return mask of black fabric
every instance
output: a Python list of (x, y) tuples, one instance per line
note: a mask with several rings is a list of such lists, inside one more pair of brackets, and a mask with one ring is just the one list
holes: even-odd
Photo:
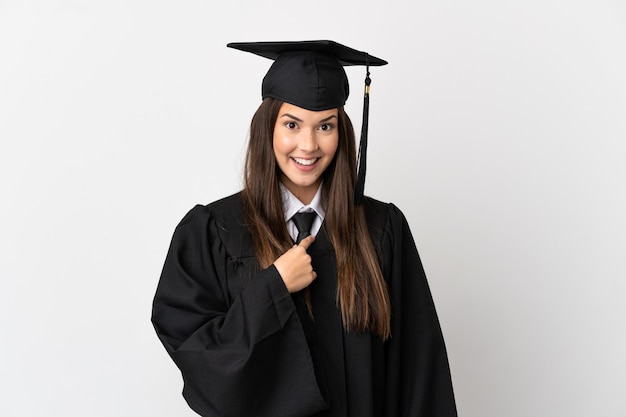
[(317, 215), (315, 212), (299, 212), (292, 216), (292, 219), (298, 231), (298, 233), (295, 244), (299, 244), (302, 240), (310, 235), (310, 231), (314, 220)]
[(344, 70), (340, 63), (333, 57), (314, 52), (290, 52), (281, 55), (269, 69), (262, 83), (262, 99), (270, 97), (313, 111), (318, 111), (341, 107), (345, 104), (349, 94), (349, 83)]
[(333, 56), (344, 66), (361, 65), (381, 66), (387, 64), (387, 61), (368, 54), (333, 41), (327, 40), (312, 40), (310, 41), (281, 41), (259, 42), (234, 42), (227, 45), (228, 47), (251, 53), (270, 59), (275, 60), (281, 55), (290, 52), (315, 52)]
[(159, 338), (182, 373), (184, 384), (183, 394), (191, 408), (203, 416), (294, 417), (453, 417), (456, 412), (446, 351), (429, 288), (406, 219), (396, 207), (367, 198), (363, 202), (371, 235), (388, 285), (392, 304), (392, 337), (385, 342), (369, 333), (349, 334), (343, 330), (340, 312), (336, 305), (336, 262), (333, 249), (323, 227), (308, 251), (318, 278), (309, 286), (315, 319), (311, 321), (287, 291), (275, 267), (260, 269), (254, 255), (249, 233), (242, 219), (240, 194), (207, 205), (197, 206), (187, 214), (176, 228), (153, 303), (152, 320)]
[(349, 84), (343, 66), (352, 65), (375, 66), (387, 65), (386, 61), (330, 40), (320, 40), (318, 41), (281, 42), (250, 42), (228, 43), (228, 47), (251, 53), (274, 60), (274, 62), (263, 79), (262, 88), (262, 95), (264, 99), (269, 97), (281, 100), (305, 109), (316, 111), (326, 110), (343, 106), (349, 95)]

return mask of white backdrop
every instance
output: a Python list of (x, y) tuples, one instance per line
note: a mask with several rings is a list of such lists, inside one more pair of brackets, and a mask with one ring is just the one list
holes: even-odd
[[(238, 190), (248, 123), (260, 100), (260, 82), (271, 61), (224, 47), (229, 41), (333, 39), (389, 60), (390, 65), (373, 69), (368, 194), (398, 204), (409, 220), (427, 272), (447, 343), (460, 416), (471, 417), (626, 416), (626, 359), (626, 219), (626, 2), (605, 0), (357, 1), (280, 2), (276, 1), (0, 0), (0, 393), (0, 416), (193, 416), (181, 396), (181, 377), (155, 336), (149, 320), (151, 302), (173, 228), (195, 203), (206, 203)], [(350, 68), (353, 95), (347, 105), (358, 131), (360, 125), (362, 69)]]

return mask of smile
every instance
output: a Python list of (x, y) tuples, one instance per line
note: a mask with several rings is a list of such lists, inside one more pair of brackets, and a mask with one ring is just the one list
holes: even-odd
[(306, 159), (302, 158), (297, 158), (293, 157), (292, 160), (294, 160), (297, 164), (305, 166), (310, 166), (316, 163), (319, 159), (319, 158)]

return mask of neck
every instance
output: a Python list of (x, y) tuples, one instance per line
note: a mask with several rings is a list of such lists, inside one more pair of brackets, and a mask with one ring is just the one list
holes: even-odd
[(321, 181), (311, 186), (303, 187), (297, 185), (283, 179), (282, 184), (301, 202), (305, 205), (310, 204), (315, 196), (321, 184)]

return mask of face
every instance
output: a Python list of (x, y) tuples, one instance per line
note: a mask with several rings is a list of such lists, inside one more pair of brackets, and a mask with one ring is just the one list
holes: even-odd
[(281, 181), (296, 197), (306, 204), (310, 203), (316, 192), (322, 180), (322, 175), (333, 159), (338, 147), (338, 110), (310, 111), (284, 102), (280, 110), (274, 127), (273, 142), (273, 148), (277, 163), (282, 173)]

